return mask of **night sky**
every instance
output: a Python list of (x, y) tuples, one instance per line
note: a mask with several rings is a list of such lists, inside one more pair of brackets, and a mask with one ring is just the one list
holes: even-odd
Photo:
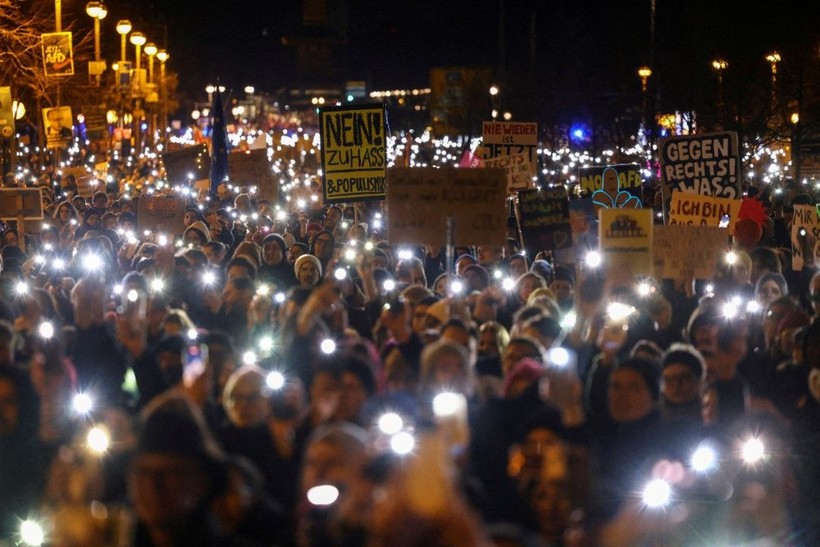
[[(539, 99), (555, 110), (583, 110), (596, 102), (639, 93), (638, 66), (650, 63), (649, 0), (563, 1), (505, 0), (506, 61), (509, 81), (538, 82)], [(118, 18), (129, 18), (158, 44), (164, 41), (171, 55), (170, 66), (180, 73), (185, 98), (203, 100), (205, 84), (219, 79), (237, 92), (249, 84), (270, 92), (295, 82), (294, 50), (283, 45), (282, 38), (301, 34), (302, 2), (290, 0), (233, 0), (229, 2), (210, 0), (110, 0), (105, 40), (109, 50), (116, 51), (113, 26)], [(782, 52), (785, 64), (799, 55), (817, 57), (820, 34), (816, 29), (820, 7), (811, 0), (783, 0), (773, 3), (750, 0), (657, 0), (654, 76), (656, 84), (670, 104), (694, 107), (715, 81), (708, 63), (716, 56), (727, 58), (736, 83), (767, 77), (768, 67), (762, 56), (775, 47)], [(427, 86), (431, 66), (498, 66), (499, 1), (463, 0), (328, 0), (329, 8), (343, 22), (331, 31), (346, 39), (350, 79), (368, 81), (371, 89)], [(529, 58), (531, 14), (535, 13), (535, 60)]]

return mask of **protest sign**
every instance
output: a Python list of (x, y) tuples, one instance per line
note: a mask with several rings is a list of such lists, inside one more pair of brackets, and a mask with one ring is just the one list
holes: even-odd
[(530, 165), (530, 176), (532, 181), (537, 175), (537, 149), (538, 143), (537, 124), (533, 122), (506, 122), (486, 121), (482, 123), (483, 140), (482, 138), (483, 156), (485, 160), (517, 154), (524, 154)]
[(0, 190), (0, 219), (5, 220), (14, 220), (22, 217), (24, 220), (42, 220), (44, 216), (42, 202), (42, 195), (40, 189), (36, 188), (5, 188)]
[(538, 252), (547, 250), (552, 251), (555, 262), (565, 264), (574, 262), (573, 243), (569, 220), (569, 208), (567, 192), (562, 185), (554, 188), (538, 190), (530, 190), (519, 192), (516, 207), (516, 214), (521, 235), (529, 256), (535, 256)]
[(149, 230), (155, 233), (161, 233), (171, 236), (182, 235), (185, 228), (184, 219), (185, 202), (183, 198), (141, 196), (138, 203), (137, 226), (140, 231)]
[(808, 258), (810, 263), (814, 262), (814, 257), (806, 257), (810, 253), (814, 253), (817, 243), (820, 239), (820, 207), (813, 205), (794, 205), (794, 214), (792, 224), (791, 238), (792, 244), (792, 269), (795, 271), (802, 271)]
[(672, 197), (668, 211), (669, 224), (677, 224), (720, 227), (728, 227), (730, 235), (734, 233), (734, 227), (739, 218), (741, 206), (741, 200), (704, 196), (687, 192), (673, 191)]
[(58, 107), (43, 108), (42, 112), (46, 134), (46, 147), (50, 149), (62, 148), (66, 146), (70, 143), (73, 133), (73, 121), (71, 108), (67, 106), (56, 106)]
[(267, 153), (267, 149), (257, 149), (230, 153), (228, 157), (230, 180), (233, 185), (248, 186), (257, 186), (256, 196), (261, 199), (265, 199), (274, 202), (278, 201), (278, 185), (275, 179)]
[(86, 199), (91, 199), (99, 184), (99, 180), (89, 175), (76, 177), (77, 189), (77, 195)]
[(90, 174), (88, 169), (84, 167), (76, 167), (73, 166), (69, 167), (62, 167), (59, 171), (61, 177), (62, 185), (64, 188), (67, 184), (69, 177), (73, 177), (76, 184), (81, 177), (87, 176)]
[(165, 169), (167, 180), (171, 183), (176, 185), (181, 184), (192, 184), (196, 181), (210, 178), (210, 157), (207, 144), (202, 144), (185, 147), (179, 150), (167, 152), (162, 155), (162, 159)]
[(387, 175), (388, 238), (391, 243), (415, 243), (422, 242), (435, 247), (446, 244), (447, 217), (452, 217), (454, 222), (454, 245), (488, 245), (503, 246), (505, 242), (507, 213), (505, 205), (506, 197), (506, 179), (504, 171), (499, 169), (413, 168), (389, 168)]
[(608, 276), (616, 282), (629, 281), (636, 275), (642, 274), (651, 275), (653, 266), (652, 259), (652, 244), (653, 224), (652, 211), (648, 209), (620, 209), (602, 208), (598, 210), (599, 218), (599, 247), (603, 260), (603, 266), (606, 270)]
[[(615, 196), (614, 203), (618, 202), (618, 191), (627, 194), (621, 201), (634, 196), (640, 204), (642, 200), (642, 186), (643, 182), (639, 164), (617, 164), (602, 166), (588, 166), (579, 168), (579, 180), (582, 197), (589, 197), (597, 191), (606, 191)], [(614, 195), (609, 185), (604, 185), (604, 170), (617, 176), (617, 182), (614, 186)]]
[(507, 194), (514, 194), (515, 192), (532, 189), (536, 186), (533, 180), (533, 174), (535, 170), (526, 154), (520, 153), (483, 160), (484, 167), (495, 168), (500, 168), (505, 170), (507, 179)]
[(585, 257), (587, 252), (598, 248), (598, 219), (596, 209), (593, 204), (591, 199), (576, 199), (570, 200), (568, 204), (569, 210), (569, 219), (573, 242), (576, 254), (576, 263), (582, 263)]
[(320, 110), (321, 153), (323, 176), (323, 197), (325, 203), (333, 203), (381, 200), (385, 198), (386, 143), (385, 134), (385, 111), (383, 105), (358, 105), (354, 106), (329, 108)]
[(44, 33), (41, 37), (41, 44), (45, 74), (47, 77), (58, 76), (70, 76), (74, 74), (73, 54), (72, 43), (72, 32), (56, 32), (54, 33)]
[(653, 227), (653, 258), (656, 268), (655, 275), (659, 278), (680, 280), (701, 279), (710, 279), (718, 262), (729, 249), (728, 230), (724, 228), (678, 224), (669, 226), (659, 225)]
[(662, 184), (665, 200), (670, 197), (672, 189), (701, 195), (735, 199), (741, 198), (739, 159), (737, 134), (733, 132), (668, 137), (660, 140), (659, 148)]

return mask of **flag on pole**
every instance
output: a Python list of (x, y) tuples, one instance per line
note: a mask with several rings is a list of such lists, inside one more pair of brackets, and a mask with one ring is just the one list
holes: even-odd
[(219, 89), (214, 91), (214, 98), (211, 110), (212, 122), (211, 162), (210, 183), (211, 192), (216, 192), (218, 187), (228, 176), (228, 146), (222, 99)]

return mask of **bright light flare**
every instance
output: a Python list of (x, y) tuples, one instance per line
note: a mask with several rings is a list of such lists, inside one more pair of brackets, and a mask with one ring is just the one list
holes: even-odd
[(730, 251), (726, 253), (725, 258), (726, 263), (731, 266), (737, 263), (738, 257), (737, 253), (734, 252), (734, 251)]
[(242, 359), (244, 364), (248, 365), (252, 365), (256, 363), (257, 361), (257, 355), (252, 351), (247, 351), (243, 354)]
[(665, 507), (670, 503), (672, 494), (671, 486), (664, 479), (654, 479), (646, 484), (643, 490), (642, 495), (643, 503), (649, 508), (656, 509)]
[(274, 342), (272, 336), (264, 336), (259, 339), (258, 345), (261, 350), (267, 352), (272, 350), (274, 346)]
[(397, 455), (406, 455), (411, 453), (415, 447), (415, 439), (411, 433), (403, 431), (391, 436), (390, 443), (391, 448)]
[(329, 485), (321, 485), (310, 488), (307, 492), (307, 499), (312, 505), (319, 506), (326, 506), (331, 505), (337, 501), (340, 495), (339, 491), (335, 486)]
[(334, 278), (339, 281), (344, 281), (347, 277), (347, 272), (345, 268), (336, 268), (334, 272)]
[(202, 276), (202, 281), (204, 285), (210, 286), (215, 284), (217, 277), (215, 273), (211, 271), (206, 271)]
[(448, 392), (444, 392), (435, 396), (432, 402), (433, 410), (434, 414), (439, 417), (443, 417), (452, 416), (459, 412), (460, 409), (464, 407), (465, 403), (464, 396), (458, 393)]
[(514, 289), (515, 285), (515, 279), (514, 281), (511, 277), (507, 277), (503, 279), (502, 284), (502, 288), (506, 291), (511, 291)]
[(610, 320), (617, 322), (622, 322), (626, 320), (635, 312), (635, 308), (626, 304), (619, 302), (613, 302), (607, 305), (607, 314)]
[(563, 368), (569, 365), (571, 359), (571, 355), (567, 349), (561, 347), (557, 347), (549, 350), (548, 355), (549, 364), (554, 367)]
[(151, 290), (156, 293), (161, 292), (163, 291), (165, 287), (165, 283), (163, 279), (159, 278), (154, 278), (151, 282)]
[(83, 269), (90, 272), (94, 272), (99, 270), (103, 267), (104, 263), (102, 258), (96, 254), (90, 253), (83, 256), (81, 262)]
[(717, 462), (717, 455), (714, 449), (707, 445), (699, 445), (693, 453), (691, 457), (691, 466), (693, 470), (700, 473), (704, 473), (715, 469)]
[(753, 465), (761, 461), (765, 455), (765, 448), (763, 443), (759, 438), (751, 437), (744, 442), (741, 447), (741, 456), (744, 462), (749, 465)]
[(652, 287), (649, 283), (643, 282), (638, 285), (637, 291), (640, 297), (648, 297), (652, 292)]
[(16, 294), (21, 296), (27, 294), (29, 290), (28, 284), (24, 281), (19, 281), (15, 286), (15, 292)]
[(390, 292), (394, 290), (396, 286), (395, 281), (391, 279), (386, 279), (383, 283), (383, 287), (385, 291)]
[(286, 381), (285, 377), (281, 372), (277, 371), (272, 371), (267, 374), (266, 379), (266, 383), (268, 387), (272, 390), (281, 390), (284, 386)]
[(89, 414), (92, 410), (94, 405), (91, 396), (86, 393), (76, 393), (72, 399), (72, 409), (76, 414), (85, 415)]
[(20, 537), (24, 545), (35, 547), (43, 544), (45, 540), (45, 534), (41, 524), (29, 519), (22, 522), (20, 526)]
[(95, 426), (89, 430), (86, 439), (86, 444), (91, 451), (97, 454), (101, 454), (106, 452), (110, 445), (110, 438), (108, 432), (101, 427)]
[(43, 321), (38, 328), (38, 333), (40, 337), (47, 340), (53, 338), (55, 333), (55, 329), (52, 323), (48, 321)]
[(333, 354), (336, 349), (336, 344), (334, 340), (330, 338), (325, 338), (320, 344), (320, 349), (324, 354), (329, 355)]
[(394, 435), (399, 433), (404, 426), (401, 416), (394, 412), (387, 412), (380, 416), (377, 423), (379, 430), (386, 435)]
[(602, 263), (602, 258), (601, 254), (597, 251), (589, 251), (585, 257), (585, 262), (588, 267), (593, 268), (598, 268)]

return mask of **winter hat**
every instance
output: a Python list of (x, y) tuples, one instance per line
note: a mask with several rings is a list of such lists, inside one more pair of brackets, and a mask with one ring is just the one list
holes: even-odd
[(294, 272), (298, 279), (299, 270), (302, 264), (307, 261), (311, 261), (316, 267), (319, 273), (320, 278), (322, 275), (322, 267), (321, 263), (318, 258), (313, 255), (309, 254), (303, 254), (297, 258), (294, 264)]
[(200, 221), (196, 221), (189, 226), (183, 233), (183, 237), (190, 231), (195, 231), (201, 234), (205, 241), (208, 242), (210, 241), (210, 232), (208, 228), (204, 222)]
[(786, 279), (780, 274), (775, 272), (769, 272), (762, 275), (758, 280), (755, 287), (755, 294), (759, 291), (762, 285), (768, 281), (773, 281), (777, 284), (780, 289), (782, 295), (784, 296), (788, 294), (788, 287)]
[(683, 365), (690, 369), (693, 375), (697, 378), (702, 378), (704, 374), (705, 364), (702, 356), (698, 350), (689, 344), (672, 344), (663, 357), (661, 365), (662, 370), (672, 365), (677, 364)]
[(523, 358), (514, 364), (504, 379), (503, 384), (503, 391), (505, 396), (509, 396), (509, 390), (516, 382), (521, 381), (533, 382), (539, 379), (543, 374), (545, 370), (542, 364), (531, 358)]
[(435, 318), (442, 324), (446, 322), (449, 318), (448, 302), (447, 299), (441, 299), (428, 307), (426, 313), (431, 316)]
[(660, 383), (660, 371), (656, 365), (646, 360), (636, 358), (632, 358), (622, 362), (617, 365), (616, 369), (630, 369), (636, 372), (642, 377), (653, 400), (657, 401), (659, 397)]

